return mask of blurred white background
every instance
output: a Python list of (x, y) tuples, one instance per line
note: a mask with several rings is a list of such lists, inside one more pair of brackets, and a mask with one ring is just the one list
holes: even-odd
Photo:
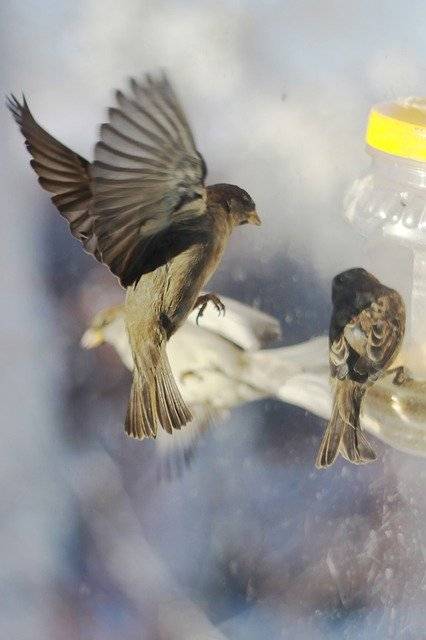
[[(110, 274), (84, 254), (36, 182), (21, 137), (5, 108), (1, 110), (0, 184), (2, 224), (0, 259), (2, 288), (0, 326), (3, 378), (0, 393), (2, 411), (0, 557), (0, 637), (37, 640), (197, 638), (418, 639), (425, 636), (424, 545), (426, 529), (425, 462), (377, 444), (380, 461), (368, 468), (353, 468), (339, 461), (330, 471), (319, 473), (312, 466), (324, 423), (294, 408), (263, 401), (234, 412), (226, 425), (207, 435), (191, 468), (179, 482), (157, 485), (155, 478), (155, 444), (126, 441), (121, 428), (130, 378), (111, 351), (81, 352), (78, 341), (92, 313), (123, 296)], [(213, 288), (277, 315), (283, 324), (283, 342), (287, 345), (327, 331), (330, 279), (339, 269), (363, 265), (406, 294), (411, 270), (410, 254), (401, 248), (368, 244), (343, 222), (340, 209), (344, 190), (368, 165), (362, 140), (369, 107), (375, 102), (426, 93), (425, 2), (347, 0), (197, 2), (129, 1), (2, 1), (0, 9), (1, 94), (24, 90), (36, 118), (55, 136), (89, 159), (114, 88), (125, 88), (127, 78), (165, 67), (170, 74), (188, 114), (209, 169), (209, 182), (226, 181), (244, 186), (254, 198), (264, 222), (260, 230), (246, 227), (235, 234)]]

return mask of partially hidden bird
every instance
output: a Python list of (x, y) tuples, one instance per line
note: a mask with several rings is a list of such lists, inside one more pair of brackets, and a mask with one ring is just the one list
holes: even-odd
[(234, 227), (248, 223), (260, 225), (254, 202), (245, 190), (230, 184), (205, 185), (206, 165), (196, 146), (187, 118), (166, 75), (155, 78), (148, 76), (141, 83), (131, 79), (129, 92), (116, 91), (116, 106), (108, 110), (108, 121), (100, 126), (100, 138), (95, 147), (94, 162), (90, 163), (54, 138), (35, 121), (23, 96), (22, 103), (12, 95), (8, 100), (8, 106), (20, 128), (32, 158), (31, 164), (42, 187), (52, 194), (52, 201), (69, 224), (71, 232), (98, 261), (107, 265), (126, 290), (125, 321), (133, 358), (133, 380), (125, 423), (126, 434), (135, 438), (155, 437), (161, 427), (170, 434), (191, 420), (191, 414), (178, 389), (167, 358), (166, 344), (194, 308), (199, 308), (201, 315), (210, 300), (220, 312), (224, 306), (215, 294), (200, 294), (201, 289), (215, 272)]
[[(290, 363), (282, 366), (282, 357), (271, 353), (270, 357), (258, 364), (259, 350), (278, 338), (281, 334), (278, 320), (260, 311), (229, 298), (221, 298), (226, 306), (226, 316), (222, 318), (217, 317), (213, 308), (207, 309), (203, 322), (198, 325), (196, 310), (191, 314), (178, 332), (172, 336), (167, 345), (169, 361), (179, 389), (193, 416), (192, 420), (182, 430), (175, 432), (172, 438), (164, 431), (159, 432), (156, 442), (155, 455), (158, 478), (170, 480), (180, 476), (192, 461), (201, 436), (213, 425), (222, 424), (233, 407), (270, 395), (259, 376), (259, 370), (268, 380), (282, 368), (289, 374), (299, 369)], [(128, 369), (133, 371), (133, 358), (125, 326), (125, 306), (121, 304), (103, 310), (97, 313), (82, 337), (81, 345), (88, 350), (107, 342), (113, 346)]]
[[(280, 336), (280, 325), (276, 319), (260, 311), (229, 298), (221, 298), (226, 306), (226, 316), (222, 318), (217, 317), (213, 308), (207, 310), (202, 324), (197, 325), (197, 311), (192, 312), (179, 331), (173, 335), (166, 346), (171, 367), (180, 391), (193, 416), (191, 421), (171, 438), (163, 431), (159, 432), (156, 444), (157, 471), (160, 479), (173, 479), (181, 474), (192, 460), (200, 438), (212, 425), (222, 423), (233, 407), (268, 395), (255, 378), (257, 370), (266, 370), (263, 366), (257, 366), (255, 353)], [(128, 369), (133, 370), (133, 357), (125, 327), (125, 305), (117, 305), (103, 310), (96, 314), (81, 340), (82, 347), (90, 349), (107, 342), (113, 346)]]
[[(316, 460), (316, 468), (326, 468), (334, 462), (338, 453), (351, 462), (357, 464), (367, 463), (376, 460), (376, 455), (360, 427), (360, 414), (362, 401), (368, 388), (387, 372), (398, 354), (403, 340), (405, 328), (405, 308), (403, 300), (398, 292), (384, 285), (374, 276), (362, 268), (353, 268), (339, 274), (332, 281), (332, 313), (329, 332), (329, 359), (331, 376), (334, 387), (334, 398), (331, 418), (327, 426)], [(395, 382), (402, 381), (404, 373), (401, 366), (395, 373)]]
[[(168, 342), (167, 349), (172, 370), (180, 390), (193, 415), (193, 420), (171, 438), (164, 431), (160, 431), (156, 443), (155, 456), (158, 475), (161, 479), (173, 479), (181, 475), (193, 460), (201, 436), (212, 426), (223, 425), (231, 409), (249, 402), (269, 397), (303, 406), (307, 410), (317, 412), (323, 419), (330, 414), (329, 388), (327, 370), (327, 341), (322, 336), (296, 345), (267, 349), (281, 334), (279, 321), (258, 309), (230, 298), (222, 297), (226, 307), (226, 317), (218, 317), (213, 307), (207, 308), (202, 324), (197, 325), (197, 311), (192, 312), (182, 327)], [(96, 314), (81, 339), (82, 346), (89, 349), (108, 343), (113, 346), (128, 369), (133, 370), (132, 354), (125, 328), (125, 305), (115, 305)]]

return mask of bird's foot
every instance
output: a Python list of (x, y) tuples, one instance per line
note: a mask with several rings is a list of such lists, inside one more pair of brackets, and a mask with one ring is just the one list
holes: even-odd
[(392, 369), (388, 370), (388, 374), (393, 374), (393, 384), (400, 386), (412, 379), (407, 372), (404, 366), (399, 366)]
[(203, 315), (208, 303), (208, 302), (212, 302), (218, 312), (219, 316), (222, 314), (225, 315), (225, 306), (217, 295), (213, 293), (207, 293), (199, 296), (195, 302), (194, 309), (200, 307), (196, 318), (196, 324), (198, 325), (200, 319)]

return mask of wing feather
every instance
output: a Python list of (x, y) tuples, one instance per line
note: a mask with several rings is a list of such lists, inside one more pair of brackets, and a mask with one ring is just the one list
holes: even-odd
[[(95, 230), (102, 258), (119, 277), (124, 286), (130, 286), (145, 273), (159, 266), (192, 243), (196, 237), (197, 225), (203, 227), (201, 220), (205, 211), (205, 163), (196, 148), (190, 128), (170, 84), (165, 76), (155, 80), (148, 76), (142, 85), (131, 80), (131, 95), (116, 91), (117, 106), (109, 110), (109, 122), (101, 126), (101, 139), (96, 147), (93, 171), (95, 198), (94, 202)], [(188, 230), (189, 225), (191, 232), (185, 242), (182, 237)]]
[(25, 138), (27, 148), (32, 156), (31, 165), (37, 174), (40, 185), (52, 195), (52, 201), (69, 224), (71, 232), (84, 246), (86, 250), (93, 254), (98, 260), (100, 259), (93, 231), (93, 220), (90, 216), (90, 206), (92, 199), (90, 164), (83, 158), (69, 149), (44, 130), (34, 119), (24, 97), (21, 104), (13, 95), (7, 101), (7, 105)]
[(131, 80), (129, 96), (120, 91), (116, 92), (116, 106), (109, 109), (109, 121), (100, 127), (100, 140), (96, 146), (93, 166), (61, 143), (39, 126), (33, 117), (24, 98), (22, 104), (13, 96), (8, 100), (8, 105), (25, 138), (27, 147), (33, 158), (30, 164), (38, 175), (41, 186), (51, 194), (52, 201), (69, 224), (71, 231), (96, 258), (107, 265), (125, 287), (132, 285), (145, 273), (154, 270), (197, 241), (205, 231), (206, 194), (204, 184), (206, 169), (204, 161), (196, 148), (193, 136), (183, 111), (167, 78), (163, 75), (155, 80), (148, 75), (143, 83)]
[(349, 323), (345, 327), (341, 335), (330, 344), (330, 362), (332, 369), (332, 376), (341, 379), (351, 376), (351, 370), (359, 375), (372, 378), (382, 370), (386, 368), (398, 351), (404, 330), (401, 324), (404, 319), (401, 315), (393, 311), (394, 300), (392, 295), (387, 294), (381, 297), (375, 302), (364, 309)]

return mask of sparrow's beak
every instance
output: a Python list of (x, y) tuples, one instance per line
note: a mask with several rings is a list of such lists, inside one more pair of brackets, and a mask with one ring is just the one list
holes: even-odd
[(248, 222), (249, 224), (253, 224), (257, 226), (260, 226), (261, 224), (261, 220), (258, 215), (256, 210), (252, 210), (248, 215)]
[(80, 342), (81, 346), (86, 349), (91, 349), (97, 347), (103, 343), (104, 339), (102, 331), (93, 328), (89, 328), (83, 335)]

